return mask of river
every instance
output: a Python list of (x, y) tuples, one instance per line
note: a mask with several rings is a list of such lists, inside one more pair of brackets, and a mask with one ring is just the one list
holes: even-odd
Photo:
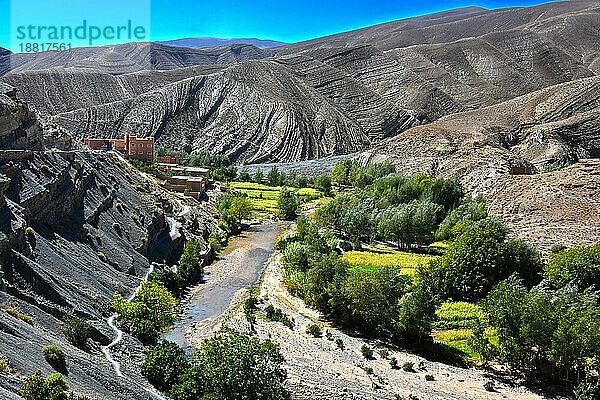
[(237, 291), (251, 286), (257, 283), (269, 259), (274, 251), (274, 245), (280, 229), (275, 223), (266, 223), (252, 226), (248, 230), (235, 237), (231, 238), (229, 243), (216, 262), (205, 268), (204, 282), (191, 289), (191, 295), (185, 300), (180, 317), (173, 328), (164, 338), (176, 343), (185, 349), (188, 354), (193, 351), (191, 344), (186, 339), (185, 334), (188, 329), (198, 323), (209, 323), (225, 312)]

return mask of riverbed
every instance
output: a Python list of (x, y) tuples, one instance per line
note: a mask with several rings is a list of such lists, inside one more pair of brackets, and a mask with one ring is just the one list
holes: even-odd
[(232, 238), (216, 262), (205, 268), (204, 282), (191, 289), (190, 294), (184, 301), (181, 314), (173, 329), (166, 335), (164, 339), (177, 343), (189, 353), (193, 350), (192, 346), (186, 338), (186, 333), (189, 329), (198, 324), (209, 324), (225, 312), (238, 291), (249, 287), (257, 283), (268, 261), (273, 254), (276, 239), (281, 229), (275, 223), (266, 223), (257, 225), (252, 225), (248, 230), (237, 236)]

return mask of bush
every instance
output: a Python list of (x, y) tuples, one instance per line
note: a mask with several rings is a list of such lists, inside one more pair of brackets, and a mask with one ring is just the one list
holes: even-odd
[(115, 293), (111, 305), (118, 315), (119, 320), (125, 323), (131, 332), (141, 340), (146, 343), (154, 343), (165, 329), (170, 326), (177, 317), (177, 301), (173, 295), (161, 284), (157, 282), (144, 281), (141, 285), (138, 293), (132, 301), (125, 300), (119, 293)]
[(551, 261), (546, 267), (544, 273), (544, 277), (550, 280), (555, 287), (561, 287), (572, 281), (581, 289), (585, 289), (592, 286), (600, 289), (600, 243), (593, 246), (560, 251), (552, 255)]
[(40, 371), (38, 371), (26, 378), (24, 383), (19, 389), (19, 394), (26, 400), (90, 400), (89, 397), (77, 395), (72, 392), (69, 392), (69, 387), (63, 376), (59, 373), (53, 374), (46, 378), (44, 378)]
[(183, 253), (180, 258), (177, 272), (178, 278), (182, 287), (196, 283), (200, 281), (204, 272), (200, 257), (202, 252), (204, 251), (204, 245), (200, 242), (194, 239), (191, 239), (186, 242)]
[(0, 374), (6, 374), (10, 372), (10, 364), (8, 358), (0, 355)]
[(435, 379), (433, 375), (429, 374), (425, 375), (425, 380), (428, 381), (434, 381)]
[(307, 333), (315, 337), (321, 337), (322, 335), (322, 329), (320, 325), (316, 324), (313, 323), (308, 326), (306, 332)]
[(345, 346), (343, 340), (341, 338), (337, 338), (335, 341), (336, 345), (339, 349), (344, 350), (345, 348)]
[(219, 399), (261, 399), (284, 400), (289, 399), (290, 395), (282, 385), (287, 376), (286, 371), (281, 367), (284, 359), (280, 353), (278, 347), (269, 340), (263, 341), (235, 331), (225, 331), (205, 341), (190, 360), (190, 367), (179, 378), (178, 382), (169, 393), (169, 397), (175, 400)]
[(389, 363), (391, 368), (394, 369), (399, 369), (399, 367), (397, 359), (394, 357), (392, 357)]
[(106, 263), (108, 262), (108, 260), (105, 254), (104, 253), (99, 251), (97, 254), (99, 259), (103, 262)]
[(178, 378), (189, 368), (189, 364), (184, 353), (183, 349), (173, 342), (163, 341), (148, 351), (144, 362), (141, 368), (142, 375), (147, 378), (150, 383), (162, 392), (167, 392), (178, 382)]
[(65, 335), (69, 342), (76, 346), (81, 348), (86, 346), (87, 342), (91, 337), (91, 326), (84, 320), (80, 318), (74, 317), (67, 317), (63, 325), (63, 331)]
[(379, 351), (378, 349), (378, 354), (379, 354), (381, 358), (386, 359), (389, 357), (389, 351), (386, 349), (380, 349)]
[(48, 345), (43, 348), (43, 354), (45, 359), (53, 368), (57, 370), (61, 370), (65, 368), (66, 364), (65, 354), (63, 350), (59, 347), (55, 345)]
[(402, 366), (402, 370), (406, 372), (415, 372), (414, 365), (414, 363), (410, 362), (404, 362)]
[(265, 308), (266, 317), (270, 320), (276, 322), (280, 322), (287, 326), (288, 328), (293, 329), (295, 324), (293, 320), (288, 317), (281, 309), (276, 308), (270, 305)]
[(296, 218), (298, 210), (300, 203), (295, 193), (289, 190), (285, 186), (280, 190), (280, 194), (277, 203), (278, 211), (278, 217), (284, 220), (292, 220)]
[(31, 238), (35, 235), (36, 232), (35, 231), (32, 227), (27, 227), (25, 232), (28, 237)]
[(490, 380), (487, 380), (483, 385), (485, 390), (489, 392), (493, 392), (495, 391), (494, 382)]
[(364, 358), (368, 360), (371, 359), (373, 359), (374, 352), (372, 348), (365, 344), (363, 344), (361, 348), (361, 352)]

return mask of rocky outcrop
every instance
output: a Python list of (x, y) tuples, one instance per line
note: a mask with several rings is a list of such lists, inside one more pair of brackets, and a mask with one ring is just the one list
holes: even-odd
[[(139, 374), (138, 364), (143, 354), (142, 344), (128, 336), (116, 356), (126, 366), (127, 378), (118, 378), (99, 348), (109, 343), (113, 334), (105, 320), (110, 313), (109, 304), (115, 292), (130, 295), (154, 262), (174, 264), (179, 258), (186, 240), (193, 237), (204, 243), (216, 226), (212, 202), (179, 197), (164, 190), (154, 179), (141, 174), (117, 155), (102, 152), (45, 150), (43, 143), (42, 125), (24, 102), (0, 95), (0, 145), (0, 311), (0, 353), (9, 360), (13, 374), (0, 374), (0, 392), (3, 398), (18, 398), (15, 393), (25, 377), (39, 369), (47, 375), (54, 371), (43, 357), (42, 350), (45, 345), (57, 344), (65, 350), (67, 357), (67, 379), (77, 391), (101, 398), (131, 400), (148, 398), (144, 381)], [(62, 330), (63, 319), (68, 316), (77, 316), (88, 320), (93, 327), (93, 340), (86, 349), (78, 349), (68, 342)], [(33, 325), (5, 312), (9, 305), (33, 317)], [(44, 129), (53, 129), (45, 124)]]

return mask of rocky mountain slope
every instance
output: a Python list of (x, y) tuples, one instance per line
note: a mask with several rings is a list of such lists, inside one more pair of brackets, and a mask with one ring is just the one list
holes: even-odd
[(237, 160), (251, 163), (295, 161), (349, 153), (365, 149), (411, 127), (459, 112), (479, 109), (558, 84), (596, 76), (599, 63), (600, 7), (596, 1), (577, 0), (530, 7), (495, 10), (468, 8), (402, 20), (306, 42), (263, 50), (245, 45), (198, 49), (183, 49), (154, 44), (135, 44), (75, 50), (53, 54), (13, 56), (13, 71), (1, 79), (17, 88), (18, 97), (29, 102), (46, 117), (80, 138), (95, 135), (121, 136), (125, 132), (156, 136), (159, 144), (193, 151), (209, 149), (227, 154)]
[(198, 37), (196, 38), (188, 38), (163, 41), (159, 43), (169, 46), (183, 47), (192, 48), (213, 47), (228, 45), (241, 44), (251, 45), (263, 49), (277, 47), (287, 44), (282, 42), (271, 40), (267, 40), (252, 38), (231, 38), (231, 39), (207, 37)]
[[(117, 377), (99, 347), (112, 341), (114, 333), (105, 320), (111, 314), (108, 305), (115, 291), (129, 295), (149, 271), (152, 262), (174, 263), (181, 253), (186, 238), (194, 237), (205, 243), (210, 232), (217, 228), (211, 203), (180, 198), (163, 190), (154, 180), (139, 173), (115, 155), (82, 151), (45, 150), (43, 130), (40, 124), (23, 103), (0, 94), (0, 128), (0, 265), (2, 274), (0, 282), (0, 353), (8, 358), (13, 373), (0, 375), (1, 398), (18, 398), (15, 394), (24, 377), (38, 370), (50, 375), (53, 371), (41, 352), (44, 346), (56, 344), (65, 350), (67, 362), (66, 378), (76, 391), (97, 397), (128, 400), (149, 398), (144, 381), (133, 366), (141, 360), (143, 349), (138, 341), (126, 335), (124, 345), (117, 349), (116, 359), (123, 362), (124, 379)], [(93, 327), (93, 340), (85, 350), (76, 348), (68, 342), (61, 327), (66, 316), (77, 316), (88, 320)], [(12, 306), (33, 318), (32, 324), (4, 311)]]
[[(573, 246), (584, 243), (588, 244), (600, 241), (600, 225), (597, 220), (600, 214), (597, 192), (600, 183), (598, 179), (598, 164), (592, 160), (549, 174), (538, 174), (526, 177), (508, 175), (512, 167), (527, 166), (534, 172), (544, 172), (582, 160), (600, 158), (600, 78), (593, 77), (554, 86), (485, 108), (444, 117), (430, 124), (412, 128), (364, 153), (359, 158), (366, 162), (389, 160), (396, 164), (401, 172), (409, 174), (420, 172), (434, 175), (459, 178), (465, 187), (488, 198), (494, 213), (506, 220), (510, 220), (519, 234), (546, 248), (557, 242)], [(550, 221), (562, 229), (544, 229), (544, 224)], [(576, 192), (567, 195), (563, 185), (572, 185)]]

